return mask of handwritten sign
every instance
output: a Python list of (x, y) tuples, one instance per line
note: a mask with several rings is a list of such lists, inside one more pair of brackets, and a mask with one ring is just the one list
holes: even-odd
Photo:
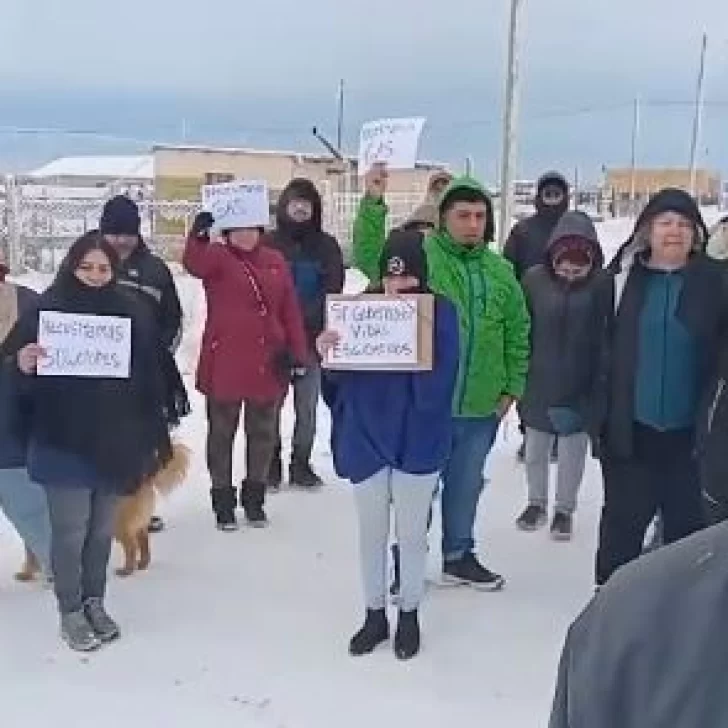
[(269, 192), (266, 182), (248, 181), (237, 181), (226, 183), (202, 186), (202, 198), (203, 208), (212, 214), (215, 220), (215, 227), (221, 230), (227, 230), (239, 228), (254, 228), (268, 225), (270, 221)]
[(425, 118), (412, 118), (408, 119), (385, 119), (366, 123), (361, 127), (358, 170), (361, 175), (366, 174), (375, 163), (383, 163), (390, 169), (415, 169), (420, 138), (425, 122)]
[(46, 349), (47, 357), (38, 363), (38, 376), (91, 377), (125, 379), (130, 377), (131, 351), (131, 318), (75, 314), (47, 311), (40, 311), (38, 343)]
[(326, 330), (336, 331), (340, 336), (339, 344), (330, 351), (324, 364), (326, 368), (350, 370), (354, 369), (424, 371), (432, 369), (432, 343), (433, 297), (429, 295), (388, 296), (367, 294), (358, 296), (334, 295), (327, 297)]

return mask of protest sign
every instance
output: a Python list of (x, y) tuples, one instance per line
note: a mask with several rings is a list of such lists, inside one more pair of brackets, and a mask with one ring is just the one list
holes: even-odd
[(202, 199), (203, 209), (213, 214), (216, 229), (225, 230), (240, 228), (253, 228), (270, 225), (269, 193), (267, 183), (255, 181), (237, 181), (226, 183), (202, 186)]
[(330, 350), (323, 364), (328, 369), (354, 370), (359, 369), (390, 371), (426, 371), (432, 369), (432, 362), (434, 301), (431, 294), (417, 294), (394, 296), (365, 294), (360, 296), (333, 295), (327, 296), (326, 319), (326, 329), (340, 334), (340, 340), (337, 346)]
[(360, 175), (366, 174), (374, 164), (381, 163), (386, 165), (390, 169), (414, 169), (416, 164), (419, 142), (425, 122), (425, 118), (405, 118), (403, 119), (384, 119), (366, 123), (362, 126), (360, 138), (358, 170)]
[(77, 314), (48, 311), (41, 311), (39, 318), (38, 343), (46, 350), (47, 356), (38, 362), (38, 376), (94, 377), (127, 379), (130, 375), (131, 353), (131, 318)]

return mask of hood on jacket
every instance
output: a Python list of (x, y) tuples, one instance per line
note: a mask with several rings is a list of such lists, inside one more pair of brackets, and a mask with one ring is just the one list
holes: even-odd
[(609, 270), (615, 272), (621, 269), (623, 263), (628, 263), (637, 255), (648, 249), (647, 229), (649, 225), (656, 216), (666, 212), (676, 212), (691, 221), (696, 229), (695, 252), (705, 252), (706, 247), (710, 234), (697, 203), (690, 194), (680, 188), (665, 188), (652, 197), (638, 217), (632, 233), (628, 239), (620, 248), (609, 264)]
[[(311, 180), (303, 178), (295, 178), (283, 189), (276, 206), (276, 223), (279, 230), (295, 237), (301, 237), (307, 233), (314, 232), (321, 232), (323, 225), (323, 208), (321, 196), (315, 185)], [(287, 213), (288, 203), (294, 199), (304, 199), (310, 202), (313, 208), (311, 220), (304, 223), (299, 223), (291, 219)]]
[(484, 243), (488, 244), (494, 240), (495, 234), (495, 218), (492, 200), (490, 195), (482, 184), (473, 178), (467, 176), (455, 177), (445, 190), (439, 204), (439, 228), (444, 229), (444, 217), (447, 207), (460, 199), (476, 197), (483, 200), (486, 205), (486, 224), (484, 236)]
[(424, 203), (416, 208), (411, 215), (402, 226), (402, 230), (408, 231), (428, 227), (433, 229), (437, 228), (438, 222), (438, 209), (437, 205), (429, 203)]
[[(559, 217), (567, 211), (569, 206), (569, 184), (565, 177), (560, 173), (556, 171), (549, 171), (544, 174), (538, 179), (536, 187), (536, 195), (534, 203), (536, 210), (539, 215), (554, 217)], [(564, 192), (564, 200), (557, 206), (546, 205), (542, 198), (542, 194), (545, 188), (551, 185), (555, 185), (561, 188)]]
[(547, 254), (550, 264), (553, 264), (552, 254), (560, 241), (571, 240), (580, 240), (588, 244), (592, 251), (594, 268), (601, 268), (604, 263), (604, 257), (596, 229), (590, 217), (582, 211), (571, 211), (563, 213), (549, 239), (547, 246)]

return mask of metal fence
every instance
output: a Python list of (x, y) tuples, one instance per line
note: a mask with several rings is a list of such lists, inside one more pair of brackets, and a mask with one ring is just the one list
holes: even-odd
[[(84, 233), (97, 227), (105, 199), (42, 199), (24, 194), (19, 186), (7, 184), (4, 196), (0, 198), (0, 242), (7, 250), (9, 261), (14, 270), (29, 268), (45, 272), (54, 270), (73, 241)], [(149, 241), (157, 253), (169, 260), (178, 260), (188, 231), (195, 216), (201, 209), (199, 201), (139, 201), (143, 237)], [(338, 239), (348, 260), (351, 255), (352, 228), (361, 196), (359, 192), (337, 192), (325, 188), (322, 192), (325, 230)], [(388, 222), (390, 226), (400, 225), (422, 200), (423, 192), (414, 191), (407, 193), (394, 193), (386, 195), (389, 211)]]

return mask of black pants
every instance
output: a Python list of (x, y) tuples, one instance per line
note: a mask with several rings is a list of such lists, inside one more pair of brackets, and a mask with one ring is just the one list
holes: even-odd
[[(233, 453), (235, 439), (238, 429), (243, 402), (220, 402), (207, 398), (207, 415), (209, 428), (207, 442), (207, 464), (213, 488), (229, 488), (233, 486)], [(246, 402), (244, 406), (244, 426), (246, 441), (246, 477), (248, 481), (259, 484), (266, 483), (277, 439), (278, 403), (263, 405)]]
[(659, 509), (663, 520), (665, 544), (673, 543), (701, 529), (705, 523), (698, 467), (694, 454), (694, 434), (692, 430), (662, 432), (635, 423), (633, 453), (630, 459), (617, 459), (606, 453), (601, 462), (604, 481), (605, 498), (600, 527), (598, 552), (596, 563), (596, 582), (603, 585), (619, 567), (637, 558), (641, 553), (647, 528)]

